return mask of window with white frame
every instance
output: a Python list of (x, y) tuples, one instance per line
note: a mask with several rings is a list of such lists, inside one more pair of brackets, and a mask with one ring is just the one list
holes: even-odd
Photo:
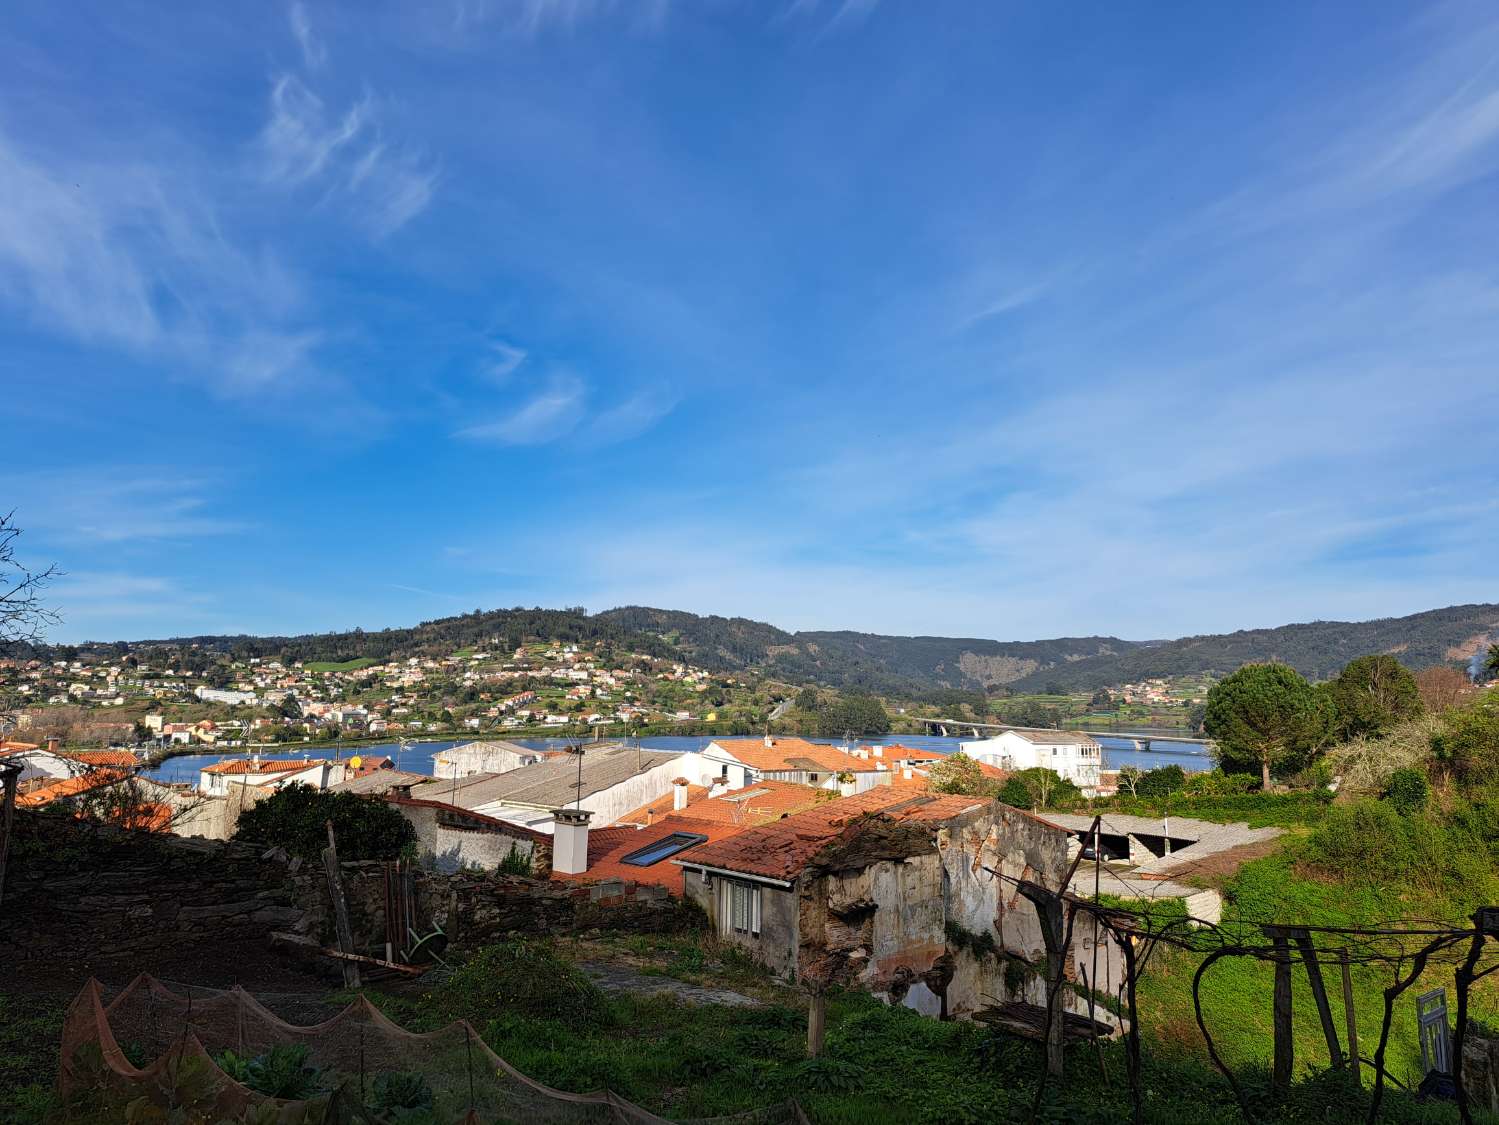
[(728, 879), (723, 881), (720, 899), (722, 929), (727, 932), (759, 936), (761, 927), (761, 887), (743, 880)]

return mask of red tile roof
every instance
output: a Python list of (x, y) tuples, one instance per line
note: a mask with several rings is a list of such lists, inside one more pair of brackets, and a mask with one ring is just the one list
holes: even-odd
[[(694, 785), (688, 785), (688, 805), (675, 814), (690, 818), (738, 825), (746, 827), (760, 825), (835, 798), (831, 791), (793, 782), (766, 780), (708, 797), (709, 789)], [(662, 817), (673, 814), (673, 796), (669, 794), (621, 818), (618, 822), (632, 825), (653, 824)]]
[(715, 739), (713, 743), (747, 766), (762, 772), (788, 771), (807, 767), (804, 763), (813, 763), (810, 768), (829, 772), (848, 771), (869, 771), (877, 768), (874, 764), (852, 756), (834, 747), (810, 742), (800, 738), (778, 738), (770, 739), (770, 745), (763, 739)]
[(876, 814), (899, 820), (944, 821), (967, 811), (990, 804), (983, 798), (915, 793), (910, 786), (878, 786), (863, 793), (835, 800), (764, 826), (746, 829), (727, 841), (707, 843), (682, 856), (683, 863), (698, 864), (788, 881), (795, 878), (813, 857), (862, 815)]
[(130, 769), (139, 764), (138, 759), (130, 751), (94, 750), (92, 751), (77, 751), (62, 753), (61, 757), (72, 760), (91, 767), (110, 767)]
[(17, 796), (16, 802), (19, 807), (41, 807), (56, 801), (110, 785), (122, 780), (127, 774), (114, 770), (103, 769), (55, 781)]
[(741, 826), (694, 819), (679, 814), (662, 818), (648, 827), (639, 829), (615, 826), (591, 831), (589, 839), (589, 866), (586, 872), (574, 875), (553, 872), (552, 879), (573, 882), (593, 882), (611, 879), (664, 886), (674, 894), (683, 892), (683, 869), (669, 857), (645, 867), (624, 863), (623, 857), (675, 833), (688, 833), (707, 837), (708, 842), (697, 845), (677, 854), (685, 857), (715, 842), (725, 840), (743, 831)]
[[(670, 814), (673, 810), (675, 796), (674, 792), (670, 792), (618, 818), (618, 823), (633, 825), (647, 825), (664, 815)], [(687, 785), (687, 799), (690, 804), (706, 797), (709, 791), (707, 787), (691, 784)]]
[(318, 759), (261, 760), (255, 761), (244, 759), (226, 759), (204, 768), (202, 772), (216, 774), (276, 774), (292, 772), (325, 764), (326, 760)]

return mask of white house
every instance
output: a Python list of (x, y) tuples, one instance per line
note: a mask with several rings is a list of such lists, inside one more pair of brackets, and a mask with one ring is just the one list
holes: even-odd
[(462, 778), (476, 774), (501, 774), (540, 761), (543, 756), (540, 752), (511, 742), (499, 741), (478, 741), (452, 747), (433, 756), (434, 776), (440, 779)]
[(992, 738), (961, 743), (961, 751), (971, 758), (1011, 772), (1039, 767), (1049, 769), (1089, 793), (1097, 788), (1102, 764), (1102, 746), (1088, 735), (1072, 731), (1028, 730), (1010, 730)]
[(305, 784), (321, 790), (342, 782), (348, 774), (347, 763), (313, 759), (265, 759), (256, 757), (225, 759), (200, 769), (198, 791), (205, 796), (224, 796), (230, 792), (232, 785), (276, 789), (295, 783)]

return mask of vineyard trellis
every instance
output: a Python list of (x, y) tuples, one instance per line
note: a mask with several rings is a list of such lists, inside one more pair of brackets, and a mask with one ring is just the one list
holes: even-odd
[[(1207, 972), (1226, 957), (1246, 957), (1272, 964), (1274, 971), (1275, 1054), (1272, 1074), (1277, 1087), (1289, 1086), (1293, 1067), (1289, 999), (1294, 959), (1299, 954), (1307, 972), (1334, 1067), (1370, 1067), (1374, 1075), (1367, 1122), (1377, 1121), (1388, 1081), (1402, 1085), (1385, 1065), (1397, 1001), (1434, 965), (1452, 969), (1456, 1008), (1450, 1055), (1458, 1111), (1463, 1125), (1472, 1125), (1472, 1106), (1462, 1075), (1464, 1047), (1470, 1028), (1469, 1002), (1472, 986), (1499, 969), (1499, 957), (1484, 965), (1490, 938), (1499, 938), (1499, 907), (1481, 907), (1466, 926), (1430, 919), (1381, 920), (1362, 927), (1340, 927), (1267, 920), (1208, 921), (1188, 915), (1165, 918), (1152, 911), (1104, 904), (1073, 893), (1070, 888), (1085, 850), (1081, 848), (1057, 888), (985, 868), (991, 875), (1011, 884), (1037, 908), (1049, 952), (1058, 940), (1062, 950), (1072, 949), (1077, 920), (1083, 917), (1118, 948), (1124, 973), (1113, 999), (1123, 1011), (1126, 1066), (1135, 1123), (1142, 1121), (1139, 1012), (1136, 993), (1138, 979), (1157, 950), (1165, 946), (1203, 955), (1192, 978), (1193, 1015), (1213, 1067), (1227, 1080), (1246, 1122), (1255, 1120), (1238, 1079), (1219, 1052), (1203, 1010), (1201, 988)], [(1377, 1047), (1371, 1057), (1360, 1054), (1346, 972), (1353, 966), (1387, 966), (1393, 981), (1384, 989)], [(1047, 1065), (1040, 1070), (1032, 1106), (1033, 1120), (1039, 1113), (1050, 1078), (1061, 1075), (1060, 999), (1065, 981), (1064, 958), (1049, 956), (1042, 1040), (1047, 1046)], [(1339, 1040), (1320, 969), (1323, 962), (1336, 963), (1344, 970), (1344, 997), (1349, 1016), (1347, 1052)], [(1097, 842), (1102, 817), (1097, 817), (1082, 839), (1092, 838), (1095, 887), (1103, 861)], [(1099, 995), (1089, 975), (1086, 992), (1091, 1014)]]

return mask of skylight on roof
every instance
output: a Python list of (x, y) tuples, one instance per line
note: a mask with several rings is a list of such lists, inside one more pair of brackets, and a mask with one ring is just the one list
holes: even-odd
[(687, 833), (673, 833), (622, 857), (621, 862), (629, 865), (645, 867), (650, 866), (707, 840), (706, 835)]
[(724, 795), (721, 799), (732, 802), (741, 802), (757, 796), (763, 796), (770, 791), (759, 787), (744, 793)]

